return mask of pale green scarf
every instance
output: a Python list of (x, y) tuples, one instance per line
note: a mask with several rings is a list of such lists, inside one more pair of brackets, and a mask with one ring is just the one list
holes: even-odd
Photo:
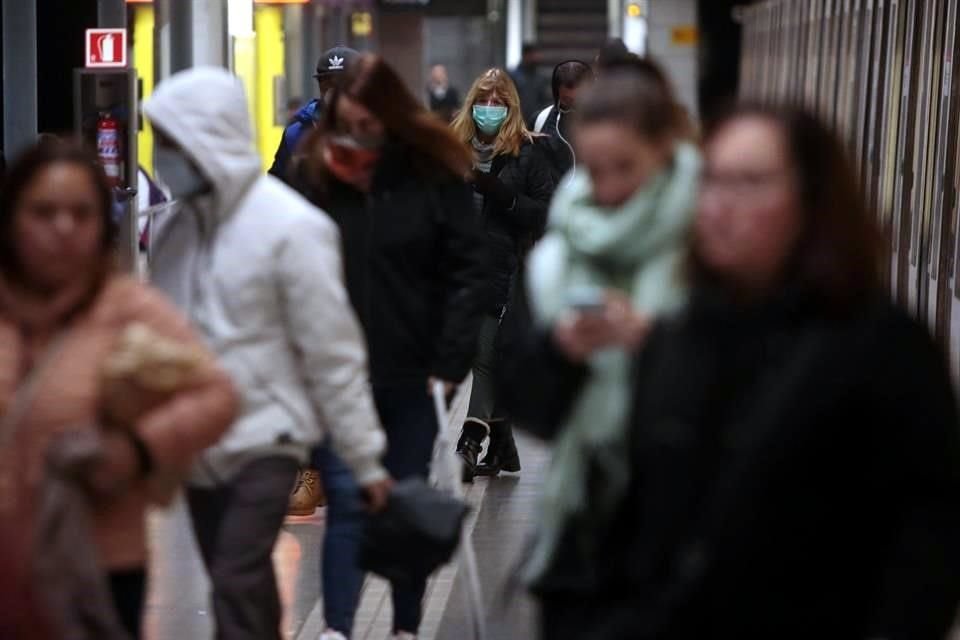
[[(619, 289), (630, 296), (637, 311), (657, 315), (676, 310), (686, 302), (686, 288), (680, 272), (698, 186), (700, 159), (696, 148), (683, 143), (677, 147), (672, 165), (617, 209), (601, 208), (592, 202), (592, 186), (587, 172), (581, 171), (562, 183), (552, 203), (548, 232), (531, 255), (527, 277), (535, 321), (541, 326), (552, 326), (567, 309), (571, 292), (586, 287)], [(627, 430), (630, 405), (630, 354), (615, 349), (596, 354), (589, 362), (590, 375), (553, 447), (553, 460), (544, 485), (543, 512), (538, 539), (526, 569), (527, 579), (535, 581), (551, 566), (561, 532), (570, 520), (587, 512), (608, 516), (625, 492), (629, 481)], [(603, 475), (595, 485), (603, 487), (602, 495), (587, 495), (587, 473), (593, 468)]]

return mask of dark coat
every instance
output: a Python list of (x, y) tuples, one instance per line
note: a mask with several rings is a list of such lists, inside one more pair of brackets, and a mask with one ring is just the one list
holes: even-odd
[(543, 132), (549, 136), (544, 144), (544, 154), (550, 164), (550, 169), (554, 180), (559, 184), (561, 179), (577, 165), (577, 156), (573, 149), (571, 141), (573, 135), (570, 125), (573, 121), (573, 113), (562, 114), (555, 105), (543, 126)]
[(461, 105), (459, 93), (455, 87), (448, 87), (443, 96), (439, 97), (428, 87), (427, 91), (429, 98), (429, 106), (430, 110), (446, 122), (451, 122)]
[(429, 375), (459, 383), (469, 372), (476, 354), (479, 328), (486, 302), (487, 263), (481, 228), (473, 209), (471, 187), (462, 180), (437, 168), (426, 175), (420, 175), (408, 150), (392, 144), (385, 150), (371, 193), (363, 194), (329, 175), (329, 189), (308, 191), (312, 200), (338, 223), (342, 237), (347, 288), (368, 341), (372, 382), (376, 385), (392, 386), (401, 383), (424, 383)]
[(489, 282), (488, 298), (491, 302), (490, 312), (497, 316), (509, 300), (511, 283), (518, 271), (524, 256), (545, 231), (549, 206), (555, 187), (548, 164), (541, 150), (542, 138), (537, 138), (535, 142), (525, 142), (517, 155), (499, 155), (493, 159), (490, 174), (497, 177), (515, 198), (513, 206), (507, 210), (499, 206), (494, 198), (485, 197), (482, 217), (489, 244), (492, 277)]
[[(539, 587), (547, 606), (547, 638), (678, 640), (690, 638), (887, 638), (893, 640), (942, 640), (953, 618), (960, 595), (960, 435), (955, 400), (942, 356), (923, 328), (883, 300), (834, 315), (796, 299), (743, 314), (700, 301), (684, 317), (659, 325), (637, 362), (631, 435), (632, 481), (618, 511), (605, 520), (587, 514), (588, 526), (569, 526), (562, 561)], [(554, 432), (586, 372), (566, 362), (543, 335), (529, 340), (520, 357), (504, 374), (504, 402), (547, 437)]]

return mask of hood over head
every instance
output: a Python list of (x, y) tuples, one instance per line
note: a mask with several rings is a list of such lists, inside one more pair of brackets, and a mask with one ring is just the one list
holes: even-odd
[(220, 67), (197, 67), (177, 73), (159, 85), (152, 96), (143, 105), (143, 111), (155, 128), (175, 142), (212, 184), (214, 195), (214, 210), (225, 216), (236, 204), (261, 173), (261, 161), (254, 148), (251, 123), (245, 91), (240, 80)]

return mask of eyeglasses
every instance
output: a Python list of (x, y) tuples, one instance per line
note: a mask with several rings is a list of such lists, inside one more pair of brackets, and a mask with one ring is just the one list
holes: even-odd
[(773, 187), (783, 185), (790, 176), (789, 171), (782, 170), (760, 171), (725, 172), (704, 172), (702, 179), (702, 191), (720, 193), (737, 198), (748, 197), (755, 195)]

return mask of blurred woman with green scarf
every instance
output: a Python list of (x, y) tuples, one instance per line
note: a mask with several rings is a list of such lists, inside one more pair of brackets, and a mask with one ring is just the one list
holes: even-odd
[(544, 637), (583, 637), (568, 628), (561, 636), (551, 634), (550, 613), (556, 603), (594, 598), (608, 592), (602, 545), (613, 524), (614, 510), (627, 488), (630, 462), (626, 454), (630, 400), (630, 364), (654, 318), (680, 310), (687, 297), (682, 268), (699, 180), (700, 158), (697, 149), (679, 138), (675, 101), (668, 88), (644, 73), (622, 68), (602, 77), (580, 106), (575, 134), (576, 154), (584, 170), (563, 182), (552, 204), (547, 234), (530, 257), (526, 283), (537, 329), (504, 366), (502, 396), (510, 411), (534, 434), (553, 441), (553, 459), (544, 483), (543, 508), (533, 546), (524, 568), (525, 577), (544, 604)]

